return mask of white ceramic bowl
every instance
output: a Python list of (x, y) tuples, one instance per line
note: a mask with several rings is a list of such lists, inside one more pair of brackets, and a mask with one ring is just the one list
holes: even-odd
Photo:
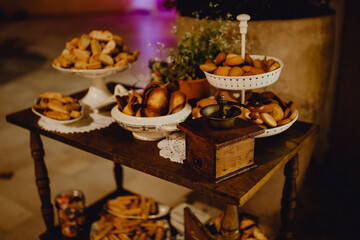
[(130, 116), (121, 112), (118, 108), (118, 106), (114, 106), (111, 112), (112, 116), (120, 126), (129, 131), (131, 131), (134, 137), (140, 140), (149, 141), (155, 141), (163, 138), (167, 136), (172, 132), (178, 130), (177, 124), (187, 119), (191, 112), (191, 106), (187, 103), (182, 110), (176, 113), (169, 115), (157, 117), (138, 117)]

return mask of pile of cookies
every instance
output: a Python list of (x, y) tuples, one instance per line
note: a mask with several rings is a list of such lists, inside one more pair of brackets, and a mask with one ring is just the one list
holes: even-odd
[(240, 56), (240, 55), (233, 53), (226, 54), (225, 52), (220, 52), (214, 60), (209, 59), (203, 64), (199, 66), (202, 71), (210, 73), (221, 76), (248, 76), (260, 74), (276, 70), (280, 67), (280, 63), (274, 59), (270, 58), (262, 60), (258, 59), (252, 59), (249, 55), (245, 54), (245, 59)]
[[(285, 102), (272, 92), (269, 91), (261, 93), (248, 91), (245, 95), (245, 107), (238, 107), (243, 111), (239, 117), (245, 120), (250, 121), (257, 124), (261, 127), (265, 129), (272, 128), (285, 125), (289, 123), (297, 117), (298, 112), (293, 101)], [(203, 107), (214, 104), (217, 104), (217, 100), (220, 95), (224, 95), (226, 100), (231, 102), (235, 102), (240, 103), (239, 98), (232, 93), (228, 91), (223, 90), (219, 90), (215, 93), (214, 98), (205, 98), (198, 101), (192, 111), (193, 118), (201, 117), (200, 110)]]
[(61, 93), (57, 92), (45, 92), (39, 94), (37, 102), (33, 104), (33, 108), (38, 112), (50, 118), (57, 120), (63, 120), (61, 121), (75, 119), (81, 117), (81, 106), (78, 100), (69, 96), (65, 96)]
[(119, 36), (108, 31), (94, 30), (87, 34), (82, 34), (81, 37), (76, 37), (67, 43), (60, 56), (55, 59), (53, 63), (56, 67), (75, 69), (98, 69), (114, 67), (123, 66), (136, 61), (139, 55), (139, 51), (137, 50), (132, 53), (130, 53), (125, 45), (123, 39)]

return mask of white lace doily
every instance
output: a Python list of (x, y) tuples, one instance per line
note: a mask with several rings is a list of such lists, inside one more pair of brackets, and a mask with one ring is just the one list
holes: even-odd
[(80, 120), (75, 122), (67, 124), (63, 124), (59, 123), (49, 122), (42, 118), (38, 122), (39, 126), (44, 129), (48, 131), (54, 131), (62, 133), (79, 133), (88, 132), (99, 129), (104, 128), (108, 126), (115, 121), (111, 116), (109, 112), (101, 112), (96, 109), (91, 109), (85, 106), (84, 115)]
[(164, 139), (157, 143), (159, 144), (157, 145), (160, 150), (160, 156), (164, 158), (168, 158), (172, 161), (174, 162), (181, 163), (181, 165), (186, 158), (186, 153), (185, 134), (182, 132), (176, 132), (171, 134)]

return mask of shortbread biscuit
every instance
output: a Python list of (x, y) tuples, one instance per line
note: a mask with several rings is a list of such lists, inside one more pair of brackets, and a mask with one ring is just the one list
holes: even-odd
[(70, 120), (70, 115), (68, 113), (64, 113), (55, 111), (44, 111), (44, 115), (50, 118), (58, 120)]

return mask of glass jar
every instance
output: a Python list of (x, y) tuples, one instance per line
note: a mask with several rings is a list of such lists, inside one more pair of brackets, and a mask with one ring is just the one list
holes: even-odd
[(73, 237), (77, 236), (83, 229), (85, 222), (85, 216), (84, 212), (85, 206), (85, 200), (84, 195), (81, 191), (77, 190), (68, 190), (60, 193), (56, 196), (55, 201), (56, 208), (57, 208), (59, 224), (61, 227), (62, 234), (67, 237)]

